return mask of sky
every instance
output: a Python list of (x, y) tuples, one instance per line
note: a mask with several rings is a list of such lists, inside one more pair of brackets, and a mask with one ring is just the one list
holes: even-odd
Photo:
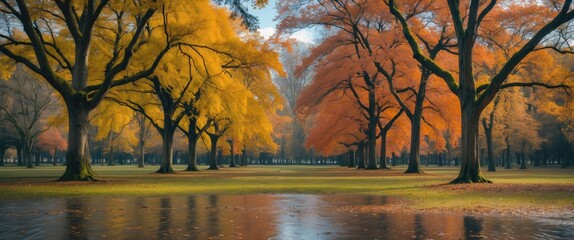
[[(251, 8), (250, 11), (252, 14), (258, 17), (260, 25), (260, 29), (258, 30), (263, 37), (267, 38), (275, 33), (277, 22), (273, 21), (277, 13), (275, 7), (277, 0), (269, 0), (269, 2), (265, 8), (259, 9), (255, 9)], [(313, 35), (311, 31), (307, 30), (300, 30), (291, 36), (302, 42), (309, 43), (313, 43), (314, 41)]]

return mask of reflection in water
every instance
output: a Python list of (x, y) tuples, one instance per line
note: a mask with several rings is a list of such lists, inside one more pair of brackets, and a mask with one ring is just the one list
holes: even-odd
[(82, 200), (78, 199), (68, 199), (66, 202), (66, 211), (65, 211), (67, 226), (68, 226), (67, 233), (67, 239), (86, 239), (88, 238), (86, 234), (85, 228), (85, 224), (84, 216), (89, 216), (89, 210), (84, 207)]
[(170, 214), (171, 208), (171, 199), (169, 198), (163, 198), (160, 200), (159, 221), (159, 225), (157, 234), (158, 238), (164, 238), (171, 235), (170, 232), (171, 218)]
[(574, 221), (566, 219), (561, 220), (513, 218), (477, 217), (452, 214), (428, 214), (370, 213), (361, 209), (392, 203), (397, 200), (378, 196), (348, 195), (298, 195), (209, 195), (119, 198), (77, 198), (0, 201), (0, 235), (2, 239), (180, 239), (388, 239), (474, 239), (483, 238), (506, 239), (510, 238), (519, 239), (574, 239)]
[(475, 217), (469, 216), (464, 216), (463, 220), (464, 224), (465, 232), (465, 237), (468, 239), (479, 239), (482, 237), (483, 225), (483, 220)]

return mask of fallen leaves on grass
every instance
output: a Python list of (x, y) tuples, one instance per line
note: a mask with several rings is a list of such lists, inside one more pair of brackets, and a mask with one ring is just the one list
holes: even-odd
[(432, 189), (432, 190), (453, 192), (472, 192), (495, 193), (523, 193), (538, 192), (536, 193), (545, 192), (574, 192), (574, 184), (552, 184), (548, 183), (540, 184), (527, 184), (505, 183), (494, 183), (490, 184), (448, 184), (430, 185), (425, 187)]

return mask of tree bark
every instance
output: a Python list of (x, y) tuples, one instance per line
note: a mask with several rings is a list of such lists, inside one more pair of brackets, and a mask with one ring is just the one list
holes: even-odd
[(34, 167), (33, 164), (32, 152), (31, 147), (25, 139), (22, 143), (23, 147), (22, 151), (23, 149), (24, 160), (26, 163), (26, 167), (28, 168), (32, 168)]
[(424, 173), (420, 168), (420, 124), (422, 115), (421, 111), (418, 115), (416, 112), (411, 121), (411, 134), (410, 149), (408, 167), (405, 173)]
[(140, 139), (139, 148), (139, 153), (138, 164), (138, 168), (144, 168), (145, 164), (145, 141), (141, 141)]
[(67, 102), (68, 115), (69, 119), (68, 148), (66, 155), (66, 171), (59, 179), (59, 181), (85, 181), (94, 180), (94, 174), (91, 168), (88, 141), (89, 112), (87, 99), (85, 95), (78, 93), (75, 97), (76, 99)]
[(173, 138), (175, 131), (171, 128), (173, 127), (165, 126), (164, 130), (164, 134), (162, 136), (162, 162), (159, 170), (156, 171), (156, 173), (175, 173), (175, 172), (172, 167), (173, 161)]
[(219, 170), (217, 160), (217, 142), (219, 138), (219, 136), (214, 134), (209, 134), (210, 139), (211, 143), (210, 156), (210, 165), (208, 169), (209, 170)]
[(382, 133), (381, 131), (381, 139), (380, 158), (380, 169), (389, 169), (389, 168), (386, 163), (386, 149), (387, 135), (387, 131), (383, 131)]
[(506, 138), (505, 137), (507, 146), (506, 153), (506, 165), (505, 169), (510, 169), (512, 168), (511, 153), (511, 149), (510, 145), (508, 141), (508, 136)]
[[(235, 160), (234, 147), (233, 140), (228, 140), (228, 142), (230, 146), (230, 163), (229, 167), (237, 167), (236, 162), (235, 164)], [(281, 160), (283, 161), (283, 157)]]
[(4, 166), (5, 165), (4, 161), (4, 157), (7, 147), (6, 148), (3, 144), (1, 147), (0, 145), (0, 166)]
[[(367, 159), (368, 163), (367, 164), (366, 169), (370, 170), (374, 170), (378, 169), (377, 167), (376, 148), (376, 144), (377, 136), (376, 138), (377, 124), (379, 120), (377, 113), (377, 102), (375, 94), (375, 90), (374, 86), (370, 86), (369, 93), (369, 106), (368, 113), (369, 117), (368, 122), (368, 130), (367, 134), (368, 138), (367, 149), (368, 147), (367, 155)], [(374, 79), (370, 80), (374, 82)]]
[(349, 150), (349, 158), (348, 165), (346, 165), (350, 168), (354, 168), (355, 166), (355, 151), (353, 150)]
[(484, 129), (487, 146), (488, 169), (488, 171), (496, 171), (495, 167), (495, 163), (493, 154), (492, 137), (492, 116), (490, 122), (491, 123), (487, 124), (491, 126), (487, 126), (486, 118), (485, 120), (483, 117), (482, 121), (483, 129)]
[(358, 162), (357, 165), (357, 169), (364, 169), (365, 167), (365, 152), (364, 154), (365, 149), (365, 145), (364, 143), (360, 143), (358, 147), (357, 154), (357, 158)]
[(241, 154), (241, 164), (239, 165), (243, 166), (247, 166), (247, 159), (246, 150), (247, 149), (243, 148)]
[(461, 101), (462, 113), (461, 160), (461, 169), (457, 178), (450, 183), (476, 183), (491, 182), (483, 177), (480, 171), (480, 164), (477, 157), (477, 147), (479, 114), (475, 113), (474, 104), (468, 104), (473, 102), (473, 96), (465, 96), (471, 99), (460, 98), (467, 101)]
[(198, 138), (196, 137), (188, 136), (188, 165), (185, 171), (199, 171), (197, 167), (197, 144)]
[(37, 166), (40, 166), (41, 158), (42, 157), (40, 152), (37, 152), (35, 155), (35, 164), (33, 165)]
[(56, 166), (57, 164), (57, 159), (56, 157), (58, 152), (58, 148), (56, 146), (54, 149), (53, 157), (52, 155), (52, 160), (53, 166)]
[(23, 161), (22, 146), (20, 145), (21, 146), (16, 146), (17, 152), (17, 166), (22, 166), (24, 165)]

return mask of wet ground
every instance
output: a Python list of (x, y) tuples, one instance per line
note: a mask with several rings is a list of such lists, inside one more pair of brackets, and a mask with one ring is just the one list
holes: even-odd
[(455, 213), (427, 213), (421, 214), (396, 212), (392, 213), (356, 211), (363, 207), (391, 204), (396, 200), (380, 196), (358, 195), (310, 195), (290, 194), (272, 195), (204, 195), (182, 196), (140, 197), (58, 198), (25, 200), (0, 200), (0, 239), (482, 239), (574, 239), (574, 219), (544, 218), (526, 218), (491, 216), (474, 216)]

